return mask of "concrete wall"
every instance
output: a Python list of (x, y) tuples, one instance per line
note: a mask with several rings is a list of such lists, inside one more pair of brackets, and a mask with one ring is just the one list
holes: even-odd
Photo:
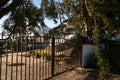
[(89, 44), (83, 44), (82, 47), (82, 67), (88, 66), (87, 65), (89, 62), (92, 54), (95, 53), (95, 49), (93, 45)]

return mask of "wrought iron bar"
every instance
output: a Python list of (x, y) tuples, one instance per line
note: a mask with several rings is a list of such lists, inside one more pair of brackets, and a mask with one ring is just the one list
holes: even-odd
[(51, 67), (51, 76), (54, 77), (54, 75), (55, 69), (54, 71), (55, 67), (55, 39), (56, 38), (52, 37), (52, 54)]

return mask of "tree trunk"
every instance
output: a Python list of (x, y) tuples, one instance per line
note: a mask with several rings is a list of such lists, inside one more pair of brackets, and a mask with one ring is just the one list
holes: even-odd
[(90, 26), (86, 23), (90, 20), (88, 20), (91, 15), (90, 11), (87, 5), (87, 1), (85, 0), (83, 0), (83, 20), (84, 32), (84, 37), (87, 37), (88, 35), (88, 26)]

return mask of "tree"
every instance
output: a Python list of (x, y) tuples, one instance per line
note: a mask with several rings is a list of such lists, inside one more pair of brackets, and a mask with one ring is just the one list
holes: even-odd
[(0, 0), (0, 18), (1, 18), (5, 15), (7, 14), (14, 9), (19, 6), (23, 4), (24, 0), (12, 0), (12, 1), (13, 2), (8, 4), (9, 1), (10, 3), (11, 0)]
[[(44, 20), (45, 17), (49, 19), (53, 19), (56, 23), (57, 18), (58, 20), (59, 18), (61, 22), (62, 20), (64, 17), (63, 18), (64, 13), (67, 17), (68, 15), (69, 24), (73, 25), (80, 30), (80, 35), (87, 39), (88, 41), (88, 37), (92, 39), (89, 40), (92, 40), (94, 42), (98, 56), (98, 62), (101, 62), (105, 64), (99, 64), (100, 68), (100, 69), (105, 71), (105, 66), (109, 66), (104, 63), (104, 61), (103, 57), (101, 54), (100, 43), (105, 41), (111, 39), (111, 37), (115, 35), (120, 33), (120, 6), (119, 8), (120, 1), (116, 0), (80, 0), (63, 0), (62, 2), (53, 0), (42, 0), (41, 3), (40, 13), (43, 15), (40, 15), (42, 20)], [(19, 31), (25, 31), (23, 30), (27, 27), (24, 27), (26, 25), (24, 21), (26, 21), (33, 18), (29, 17), (31, 16), (24, 17), (27, 15), (23, 12), (22, 11), (22, 15), (20, 15), (22, 19), (21, 20), (23, 21), (18, 20), (20, 19), (17, 20), (17, 16), (16, 18), (12, 17), (14, 18), (16, 22), (13, 21), (13, 25), (14, 23), (18, 23), (18, 24), (14, 24), (18, 27), (16, 29)], [(24, 10), (26, 9), (21, 9), (23, 7), (19, 7), (19, 8), (15, 6), (16, 11), (15, 11), (17, 14), (17, 8), (21, 13), (21, 10), (25, 11)], [(32, 21), (29, 21), (29, 24), (37, 23), (36, 22)], [(24, 1), (23, 0), (21, 0), (19, 5), (22, 6), (24, 5), (20, 3)], [(7, 12), (14, 10), (13, 7), (11, 10), (11, 7), (9, 11), (8, 9)], [(0, 11), (6, 10), (1, 7), (0, 8), (2, 9)], [(10, 32), (14, 30), (16, 28), (13, 28)], [(0, 6), (2, 6), (5, 4), (0, 4)], [(17, 0), (13, 0), (13, 2), (14, 4), (14, 1), (18, 1)], [(24, 28), (20, 28), (20, 26), (23, 26), (23, 27)], [(20, 24), (17, 22), (19, 21), (21, 22)], [(26, 14), (29, 15), (33, 15), (31, 14)], [(42, 21), (41, 24), (44, 24)], [(6, 13), (2, 13), (5, 15)], [(10, 23), (12, 22), (7, 21)], [(4, 1), (7, 2), (7, 1), (8, 0)], [(24, 7), (27, 8), (27, 7), (28, 6)], [(31, 5), (30, 9), (32, 7)], [(0, 16), (1, 18), (1, 14)], [(12, 21), (11, 19), (10, 21)], [(27, 17), (27, 20), (26, 19)]]
[[(30, 31), (32, 30), (35, 34), (37, 34), (34, 29), (37, 25), (39, 28), (38, 24), (42, 26), (43, 27), (45, 27), (46, 26), (44, 22), (45, 17), (47, 17), (49, 19), (53, 19), (55, 23), (57, 22), (56, 19), (58, 19), (59, 16), (57, 15), (61, 12), (59, 11), (61, 10), (57, 9), (59, 4), (56, 5), (54, 1), (52, 0), (50, 1), (46, 0), (42, 0), (42, 3), (40, 9), (39, 9), (33, 5), (33, 3), (29, 0), (22, 0), (19, 5), (10, 8), (9, 6), (11, 6), (11, 5), (16, 3), (17, 5), (17, 0), (13, 0), (11, 4), (5, 8), (3, 6), (9, 5), (6, 3), (10, 1), (8, 0), (9, 1), (5, 1), (4, 4), (1, 4), (1, 11), (7, 10), (5, 9), (8, 7), (11, 9), (6, 11), (8, 12), (1, 14), (2, 15), (1, 18), (4, 14), (5, 15), (9, 12), (11, 13), (9, 18), (5, 21), (3, 26), (5, 30), (7, 30), (9, 36), (11, 36), (13, 34), (18, 34), (16, 33), (20, 34), (19, 33), (25, 34), (27, 30)], [(1, 3), (3, 2), (2, 0)]]
[(54, 22), (57, 23), (57, 19), (60, 19), (60, 23), (61, 22), (63, 22), (61, 20), (64, 19), (64, 15), (63, 17), (64, 13), (64, 6), (62, 6), (62, 3), (58, 0), (59, 1), (55, 0), (57, 1), (53, 0), (42, 0), (41, 3), (41, 7), (43, 15), (43, 17), (45, 17), (49, 19), (53, 19)]
[(30, 2), (26, 1), (28, 2), (24, 2), (22, 5), (18, 6), (13, 10), (12, 10), (10, 15), (8, 19), (5, 21), (3, 26), (4, 28), (8, 33), (9, 37), (12, 35), (21, 35), (25, 34), (24, 35), (29, 31), (33, 31), (35, 34), (35, 32), (34, 28), (36, 27), (40, 28), (39, 24), (43, 26), (45, 26), (45, 23), (44, 25), (42, 14), (40, 14), (41, 12), (41, 10), (40, 10), (36, 7), (29, 1)]
[(100, 44), (101, 42), (105, 42), (106, 40), (110, 40), (115, 34), (119, 34), (120, 30), (120, 8), (119, 6), (120, 2), (117, 0), (109, 0), (111, 1), (103, 0), (63, 0), (63, 5), (65, 9), (65, 11), (64, 11), (69, 18), (69, 23), (73, 25), (79, 29), (81, 35), (88, 40), (89, 36), (93, 42), (94, 42), (96, 50), (98, 62), (98, 64), (100, 68), (100, 74), (102, 78), (104, 78), (108, 75), (107, 71), (109, 72), (108, 68), (106, 71), (106, 67), (109, 67), (109, 64), (106, 64), (108, 61), (104, 59), (104, 58), (101, 52)]
[[(66, 11), (67, 16), (71, 17), (70, 18), (69, 22), (75, 26), (80, 29), (81, 32), (80, 33), (82, 36), (87, 38), (93, 34), (92, 32), (94, 28), (94, 16), (96, 17), (96, 21), (97, 23), (100, 27), (99, 28), (101, 36), (102, 34), (101, 38), (104, 39), (102, 38), (107, 38), (108, 40), (108, 37), (112, 36), (117, 33), (119, 33), (120, 29), (119, 24), (120, 26), (119, 22), (120, 20), (119, 9), (120, 11), (119, 4), (120, 2), (116, 0), (110, 0), (109, 2), (106, 0), (101, 0), (103, 1), (97, 0), (99, 1), (93, 0), (88, 0), (90, 1), (86, 0), (63, 0), (63, 4), (65, 8), (65, 13)], [(112, 3), (112, 7), (111, 5)]]

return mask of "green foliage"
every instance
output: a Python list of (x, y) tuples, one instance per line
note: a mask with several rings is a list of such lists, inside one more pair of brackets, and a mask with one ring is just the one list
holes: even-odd
[[(113, 73), (120, 73), (120, 41), (119, 43), (118, 41), (116, 45), (112, 45), (114, 43), (109, 44), (111, 45), (113, 46), (109, 46), (109, 48), (103, 51), (105, 58), (109, 60), (110, 66), (110, 71)], [(115, 42), (115, 43), (116, 43), (117, 42)]]
[[(119, 24), (120, 26), (119, 20), (120, 22), (120, 16), (119, 18), (120, 14), (119, 10), (120, 12), (120, 7), (119, 6), (120, 2), (117, 0), (109, 0), (111, 1), (104, 0), (100, 0), (102, 1), (98, 0), (97, 1), (95, 0), (91, 0), (91, 5), (92, 13), (93, 13), (99, 18), (97, 19), (101, 19), (103, 25), (100, 24), (102, 23), (98, 24), (101, 25), (101, 32), (104, 32), (104, 30), (108, 31), (109, 35), (108, 36), (111, 37), (117, 33), (119, 33), (120, 29)], [(102, 37), (106, 35), (107, 36), (107, 34), (103, 33), (105, 35), (100, 34), (102, 35)]]
[(51, 58), (51, 54), (47, 52), (46, 53), (44, 52), (42, 53), (41, 51), (40, 53), (36, 52), (32, 54), (34, 55), (32, 56), (35, 56), (37, 58), (41, 58), (41, 57), (47, 60), (50, 60)]
[(22, 0), (16, 1), (18, 0), (11, 0), (13, 1), (9, 0), (1, 0), (0, 3), (0, 14), (1, 12), (0, 17), (1, 18), (6, 15), (14, 9), (19, 6), (23, 4), (26, 0)]
[(92, 38), (91, 34), (92, 35), (96, 35), (92, 33), (94, 32), (92, 32), (95, 27), (94, 24), (94, 16), (96, 16), (96, 23), (101, 27), (99, 27), (101, 38), (99, 39), (109, 39), (116, 34), (120, 32), (120, 26), (119, 28), (120, 22), (120, 14), (119, 10), (120, 12), (120, 8), (119, 6), (120, 2), (117, 0), (109, 0), (111, 1), (103, 0), (96, 0), (98, 1), (94, 0), (64, 0), (63, 3), (63, 4), (65, 8), (65, 12), (68, 16), (69, 20), (69, 24), (71, 24), (76, 27), (79, 32), (83, 37)]
[(52, 20), (56, 23), (57, 23), (57, 19), (59, 19), (61, 23), (62, 18), (63, 19), (64, 19), (64, 15), (63, 17), (64, 12), (64, 8), (59, 0), (58, 1), (54, 0), (42, 0), (41, 3), (41, 8), (43, 16), (44, 17), (48, 18), (46, 19), (51, 19)]
[(100, 74), (100, 78), (104, 79), (108, 76), (110, 71), (109, 70), (109, 62), (108, 60), (104, 58), (103, 53), (101, 51), (100, 42), (111, 39), (111, 37), (118, 33), (120, 30), (119, 25), (120, 17), (119, 11), (120, 13), (120, 9), (118, 4), (120, 3), (118, 0), (109, 0), (111, 1), (103, 0), (65, 0), (63, 1), (64, 11), (65, 13), (68, 17), (69, 23), (76, 27), (79, 31), (80, 35), (84, 36), (82, 37), (90, 38), (92, 39), (95, 45), (96, 53), (95, 57), (97, 58), (97, 64), (99, 67)]
[(42, 57), (43, 55), (43, 59), (44, 57), (46, 60), (50, 60), (51, 58), (51, 54), (47, 53), (43, 53)]
[(37, 24), (42, 24), (40, 25), (45, 26), (45, 24), (43, 22), (42, 14), (40, 14), (40, 10), (36, 7), (34, 6), (32, 2), (28, 1), (29, 2), (24, 1), (22, 5), (17, 6), (16, 8), (11, 11), (9, 18), (5, 20), (3, 27), (7, 32), (8, 37), (10, 37), (12, 35), (24, 35), (28, 33), (28, 31), (31, 31), (35, 33), (36, 34), (34, 30), (35, 27), (39, 28), (41, 27)]
[[(78, 28), (75, 28), (80, 30), (78, 30), (81, 36), (92, 39), (95, 45), (96, 53), (96, 57), (98, 61), (98, 65), (100, 70), (100, 74), (101, 78), (106, 78), (109, 72), (109, 61), (106, 59), (105, 59), (103, 55), (105, 55), (101, 52), (100, 43), (102, 39), (102, 41), (106, 40), (110, 40), (113, 35), (120, 33), (120, 5), (119, 7), (120, 1), (118, 0), (79, 0), (62, 0), (64, 1), (58, 4), (57, 5), (55, 0), (42, 0), (41, 4), (40, 15), (39, 17), (38, 13), (39, 13), (37, 9), (34, 6), (28, 5), (25, 7), (26, 9), (23, 9), (24, 8), (23, 5), (19, 6), (12, 11), (13, 14), (10, 17), (8, 21), (6, 21), (7, 27), (6, 25), (4, 26), (9, 32), (13, 32), (15, 31), (19, 33), (21, 33), (22, 30), (24, 34), (26, 32), (25, 30), (27, 29), (26, 24), (26, 17), (29, 25), (36, 25), (36, 23), (40, 18), (41, 23), (43, 23), (44, 17), (47, 17), (49, 19), (53, 19), (55, 22), (58, 17), (61, 21), (61, 15), (65, 14), (66, 15), (68, 16), (69, 23)], [(44, 56), (48, 56), (46, 55), (41, 55)], [(24, 11), (24, 10), (25, 10), (25, 14)], [(30, 13), (33, 12), (35, 13)], [(60, 15), (59, 17), (57, 16)], [(9, 25), (12, 24), (14, 25)]]
[(70, 57), (66, 56), (65, 58), (65, 55), (62, 59), (63, 62), (67, 64), (70, 64), (71, 62), (71, 61)]
[(50, 60), (51, 58), (51, 54), (49, 53), (40, 53), (30, 52), (32, 53), (27, 53), (19, 55), (20, 56), (28, 57), (35, 56), (37, 58), (43, 58), (47, 60)]
[(99, 67), (99, 80), (108, 79), (110, 75), (110, 67), (109, 63), (110, 65), (109, 60), (105, 59), (103, 55), (101, 54), (103, 53), (99, 53), (98, 55), (97, 53), (98, 63), (97, 63)]
[(0, 40), (0, 56), (4, 53), (3, 48), (3, 42), (4, 41)]
[(33, 55), (31, 54), (25, 53), (27, 54), (22, 54), (18, 56), (20, 56), (29, 57)]
[(66, 57), (66, 55), (62, 54), (58, 54), (60, 55), (55, 55), (55, 57), (60, 57), (58, 58)]
[(99, 80), (107, 79), (108, 78), (110, 74), (110, 70), (109, 61), (106, 59), (105, 59), (103, 54), (101, 50), (102, 50), (100, 46), (101, 44), (100, 45), (100, 40), (101, 36), (100, 35), (100, 31), (99, 26), (96, 21), (96, 17), (94, 17), (94, 24), (95, 28), (93, 32), (94, 36), (93, 34), (94, 44), (95, 42), (94, 46), (95, 44), (95, 49), (96, 51), (95, 56), (97, 59), (97, 64), (99, 68)]
[(39, 53), (34, 53), (35, 57), (37, 58), (41, 58), (41, 54)]

